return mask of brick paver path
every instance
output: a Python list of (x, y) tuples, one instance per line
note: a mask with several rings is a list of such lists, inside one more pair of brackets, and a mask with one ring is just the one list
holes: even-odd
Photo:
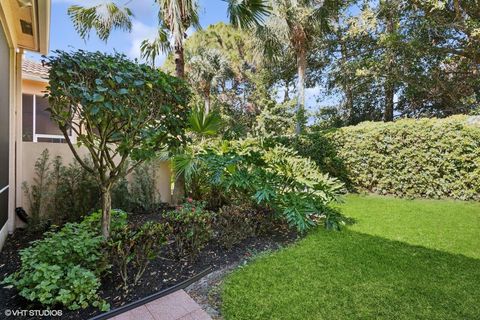
[(111, 320), (211, 320), (211, 317), (183, 290), (179, 290), (173, 293), (126, 312), (111, 318)]

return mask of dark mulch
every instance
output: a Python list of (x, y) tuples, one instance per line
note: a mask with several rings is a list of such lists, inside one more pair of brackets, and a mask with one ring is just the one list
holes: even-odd
[[(122, 280), (114, 270), (103, 279), (100, 291), (100, 296), (110, 303), (112, 309), (137, 300), (172, 286), (190, 278), (209, 267), (215, 270), (247, 258), (251, 255), (266, 250), (274, 250), (297, 239), (296, 233), (279, 228), (268, 235), (248, 238), (231, 249), (226, 250), (213, 241), (201, 252), (194, 262), (173, 260), (167, 252), (168, 248), (158, 257), (150, 263), (143, 277), (136, 286), (130, 287), (127, 293), (121, 288)], [(38, 235), (30, 235), (25, 231), (19, 230), (8, 238), (2, 252), (0, 252), (0, 280), (20, 267), (19, 250), (28, 246), (30, 241), (38, 239)], [(4, 318), (5, 310), (44, 310), (41, 305), (30, 302), (18, 295), (15, 289), (10, 289), (0, 286), (0, 319)], [(98, 309), (90, 307), (84, 310), (74, 311), (62, 310), (62, 319), (88, 319), (100, 313)], [(160, 220), (160, 214), (136, 214), (129, 217), (132, 223), (141, 223), (151, 220)], [(27, 317), (23, 319), (38, 319), (38, 317)]]

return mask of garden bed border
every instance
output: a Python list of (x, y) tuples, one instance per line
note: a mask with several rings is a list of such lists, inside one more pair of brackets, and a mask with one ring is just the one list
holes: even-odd
[(143, 298), (120, 307), (98, 315), (94, 317), (90, 318), (90, 320), (105, 320), (133, 309), (160, 298), (172, 293), (178, 290), (183, 289), (187, 287), (212, 272), (212, 267), (208, 267), (191, 278), (184, 281), (173, 286)]

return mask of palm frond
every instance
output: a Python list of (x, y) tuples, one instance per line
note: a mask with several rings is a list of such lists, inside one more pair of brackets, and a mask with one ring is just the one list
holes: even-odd
[(159, 26), (157, 37), (151, 41), (147, 39), (143, 40), (140, 46), (141, 56), (142, 59), (150, 60), (152, 67), (155, 67), (155, 61), (156, 57), (163, 53), (168, 53), (172, 50), (169, 40), (167, 31), (163, 28)]
[(191, 26), (198, 29), (200, 28), (199, 18), (198, 14), (199, 8), (197, 0), (156, 0), (156, 1), (160, 8), (158, 13), (159, 21), (166, 26), (166, 28), (170, 31), (175, 45), (181, 45), (186, 34), (187, 29)]
[(202, 160), (198, 157), (190, 150), (192, 152), (186, 152), (177, 154), (172, 158), (172, 162), (173, 170), (175, 174), (176, 178), (182, 175), (184, 175), (188, 182), (194, 174), (198, 171), (198, 167)]
[(195, 108), (192, 112), (189, 118), (190, 130), (195, 133), (199, 135), (215, 135), (219, 130), (221, 126), (221, 118), (217, 113), (211, 112), (207, 114), (202, 108)]
[(108, 2), (90, 7), (86, 7), (75, 5), (73, 5), (68, 8), (67, 12), (74, 25), (75, 29), (82, 39), (88, 39), (89, 36), (92, 29), (94, 29), (99, 38), (103, 41), (107, 41), (112, 31), (116, 29), (127, 31), (131, 31), (132, 25), (132, 20), (133, 15), (130, 9), (126, 7), (121, 7), (113, 2)]
[(228, 15), (231, 23), (235, 26), (243, 28), (252, 28), (262, 24), (266, 16), (268, 16), (271, 10), (270, 6), (268, 5), (268, 1), (264, 0), (225, 0), (228, 4)]

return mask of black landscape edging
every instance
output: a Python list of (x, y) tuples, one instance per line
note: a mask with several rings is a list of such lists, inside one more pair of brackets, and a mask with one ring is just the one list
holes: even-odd
[(130, 303), (120, 307), (98, 315), (88, 320), (105, 320), (135, 308), (162, 297), (181, 289), (185, 288), (211, 272), (211, 266), (199, 273), (193, 277), (171, 287), (155, 293), (151, 295), (136, 301)]

